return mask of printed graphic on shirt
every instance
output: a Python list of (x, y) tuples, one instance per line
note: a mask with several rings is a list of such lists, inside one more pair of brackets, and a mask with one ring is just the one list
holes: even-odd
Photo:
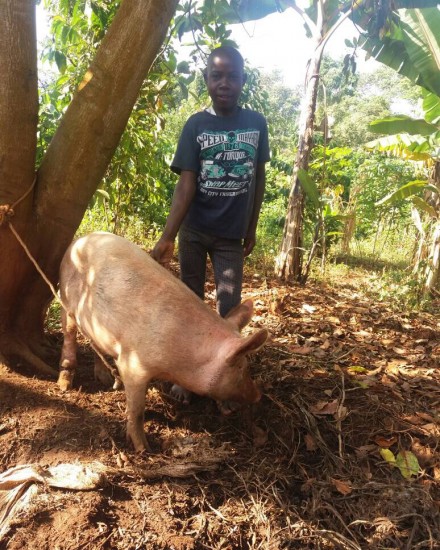
[(199, 187), (201, 192), (211, 196), (234, 196), (248, 192), (249, 186), (253, 179), (260, 131), (252, 129), (225, 132), (205, 131), (196, 138), (201, 148), (201, 167), (199, 177)]

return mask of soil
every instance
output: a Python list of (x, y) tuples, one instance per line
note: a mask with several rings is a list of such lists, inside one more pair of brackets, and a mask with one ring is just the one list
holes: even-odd
[[(13, 518), (0, 543), (0, 549), (19, 550), (134, 549), (339, 549), (440, 548), (440, 468), (439, 435), (440, 376), (438, 371), (440, 325), (433, 315), (395, 311), (389, 304), (379, 303), (363, 295), (355, 278), (331, 286), (311, 281), (305, 287), (280, 285), (271, 279), (247, 275), (244, 296), (254, 298), (255, 314), (248, 331), (264, 325), (270, 330), (270, 341), (252, 360), (253, 376), (265, 391), (260, 403), (223, 418), (212, 400), (196, 397), (186, 406), (171, 399), (168, 384), (157, 382), (148, 391), (144, 427), (154, 452), (137, 454), (125, 444), (124, 391), (103, 388), (93, 377), (93, 358), (87, 342), (81, 341), (75, 390), (62, 394), (54, 380), (37, 377), (24, 365), (1, 366), (0, 393), (0, 472), (28, 463), (43, 470), (59, 464), (100, 464), (105, 471), (104, 482), (92, 490), (68, 490), (41, 484), (31, 502)], [(58, 328), (49, 334), (56, 350), (60, 351), (62, 338)]]

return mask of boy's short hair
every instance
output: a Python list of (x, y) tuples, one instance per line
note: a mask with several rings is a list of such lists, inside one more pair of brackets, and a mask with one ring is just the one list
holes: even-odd
[(229, 58), (238, 63), (242, 71), (244, 71), (244, 60), (242, 56), (239, 51), (235, 48), (231, 46), (221, 46), (213, 50), (212, 50), (208, 57), (205, 71), (208, 72), (212, 64), (213, 59), (215, 56), (223, 54), (228, 56)]

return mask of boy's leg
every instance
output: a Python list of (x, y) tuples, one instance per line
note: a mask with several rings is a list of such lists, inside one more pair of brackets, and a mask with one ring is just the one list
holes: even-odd
[[(241, 300), (244, 258), (242, 240), (222, 239), (217, 238), (210, 252), (211, 261), (213, 265), (216, 288), (217, 308), (218, 313), (223, 317), (227, 315), (231, 309), (240, 304)], [(217, 406), (223, 415), (229, 415), (241, 407), (237, 402), (228, 401), (217, 401)]]
[(189, 288), (203, 300), (204, 298), (204, 290), (206, 274), (207, 251), (206, 244), (204, 243), (203, 235), (189, 228), (181, 227), (179, 234), (179, 241), (178, 252), (180, 268), (180, 278)]
[(214, 275), (216, 288), (217, 306), (217, 310), (222, 317), (225, 317), (230, 310), (241, 302), (241, 297), (244, 259), (242, 242), (238, 239), (224, 239), (216, 238), (214, 245), (210, 251), (210, 255), (214, 270)]
[[(203, 300), (206, 275), (207, 251), (207, 238), (202, 234), (194, 230), (182, 226), (179, 231), (179, 241), (178, 252), (180, 268), (180, 278), (193, 292)], [(191, 392), (174, 383), (171, 389), (171, 394), (175, 399), (187, 405), (191, 399)]]

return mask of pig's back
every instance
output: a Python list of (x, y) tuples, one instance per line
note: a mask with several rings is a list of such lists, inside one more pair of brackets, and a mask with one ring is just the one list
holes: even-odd
[(150, 344), (152, 335), (160, 346), (166, 334), (173, 335), (174, 345), (182, 336), (186, 339), (210, 337), (213, 331), (230, 335), (232, 331), (228, 324), (190, 290), (177, 278), (157, 263), (145, 252), (132, 242), (110, 233), (96, 232), (80, 238), (69, 247), (61, 263), (60, 276), (60, 287), (61, 297), (69, 312), (74, 315), (81, 330), (93, 340), (103, 342), (102, 350), (117, 356), (121, 349), (115, 343), (123, 342), (129, 347), (139, 347), (148, 332)]

